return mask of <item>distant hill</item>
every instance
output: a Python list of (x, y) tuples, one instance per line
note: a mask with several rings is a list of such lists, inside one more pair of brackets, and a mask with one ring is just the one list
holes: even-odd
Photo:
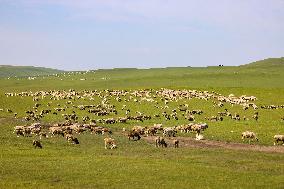
[(282, 58), (270, 58), (254, 62), (247, 64), (239, 66), (241, 67), (284, 67), (284, 57), (280, 57)]
[(16, 66), (4, 65), (0, 65), (0, 77), (16, 77), (14, 76), (20, 77), (29, 76), (46, 75), (60, 73), (65, 72), (60, 70), (54, 69), (41, 67), (25, 66)]

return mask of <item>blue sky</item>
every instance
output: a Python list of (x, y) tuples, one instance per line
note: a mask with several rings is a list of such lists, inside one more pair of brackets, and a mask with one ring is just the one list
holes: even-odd
[(41, 66), (69, 70), (83, 70), (105, 68), (132, 67), (144, 68), (157, 67), (192, 66), (229, 65), (239, 65), (271, 57), (284, 57), (284, 0), (278, 0), (178, 0), (0, 0), (0, 64), (9, 65), (26, 65)]

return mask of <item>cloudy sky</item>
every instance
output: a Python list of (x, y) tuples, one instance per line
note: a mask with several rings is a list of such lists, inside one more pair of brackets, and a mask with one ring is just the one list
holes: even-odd
[(222, 64), (227, 65), (239, 65), (270, 57), (284, 57), (284, 0), (278, 0), (0, 0), (0, 65), (25, 65), (42, 66), (67, 70), (83, 70), (104, 68), (129, 67), (147, 68), (152, 67), (197, 66), (205, 66)]

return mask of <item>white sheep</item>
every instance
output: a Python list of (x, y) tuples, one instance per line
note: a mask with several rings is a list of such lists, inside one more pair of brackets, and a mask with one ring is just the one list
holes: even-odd
[(203, 135), (197, 133), (196, 136), (195, 140), (204, 140), (205, 139)]
[(275, 135), (274, 138), (275, 140), (274, 145), (278, 144), (281, 140), (282, 141), (282, 145), (284, 145), (284, 135)]
[(249, 139), (249, 143), (250, 145), (250, 141), (256, 139), (254, 140), (258, 141), (258, 139), (255, 133), (250, 131), (246, 131), (242, 133), (242, 139), (243, 141), (246, 137), (247, 138)]

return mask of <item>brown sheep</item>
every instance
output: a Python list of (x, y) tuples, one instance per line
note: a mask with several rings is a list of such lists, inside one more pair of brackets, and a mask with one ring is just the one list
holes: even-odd
[(114, 139), (110, 138), (104, 138), (105, 148), (106, 149), (110, 148), (111, 149), (117, 148), (117, 146)]
[(131, 131), (127, 134), (129, 141), (131, 137), (133, 140), (136, 138), (136, 140), (140, 140), (141, 138), (140, 133), (137, 131)]
[(147, 134), (148, 137), (150, 134), (150, 136), (154, 136), (157, 132), (157, 129), (153, 127), (151, 127), (147, 129), (145, 133)]
[(177, 148), (179, 147), (179, 140), (175, 139), (176, 140), (173, 140), (174, 147)]
[(167, 144), (164, 138), (162, 137), (158, 137), (160, 136), (156, 137), (155, 142), (156, 147), (160, 147), (161, 146), (166, 148), (167, 146)]
[(40, 142), (41, 141), (33, 140), (33, 145), (36, 149), (37, 147), (41, 149), (42, 149), (42, 146)]

